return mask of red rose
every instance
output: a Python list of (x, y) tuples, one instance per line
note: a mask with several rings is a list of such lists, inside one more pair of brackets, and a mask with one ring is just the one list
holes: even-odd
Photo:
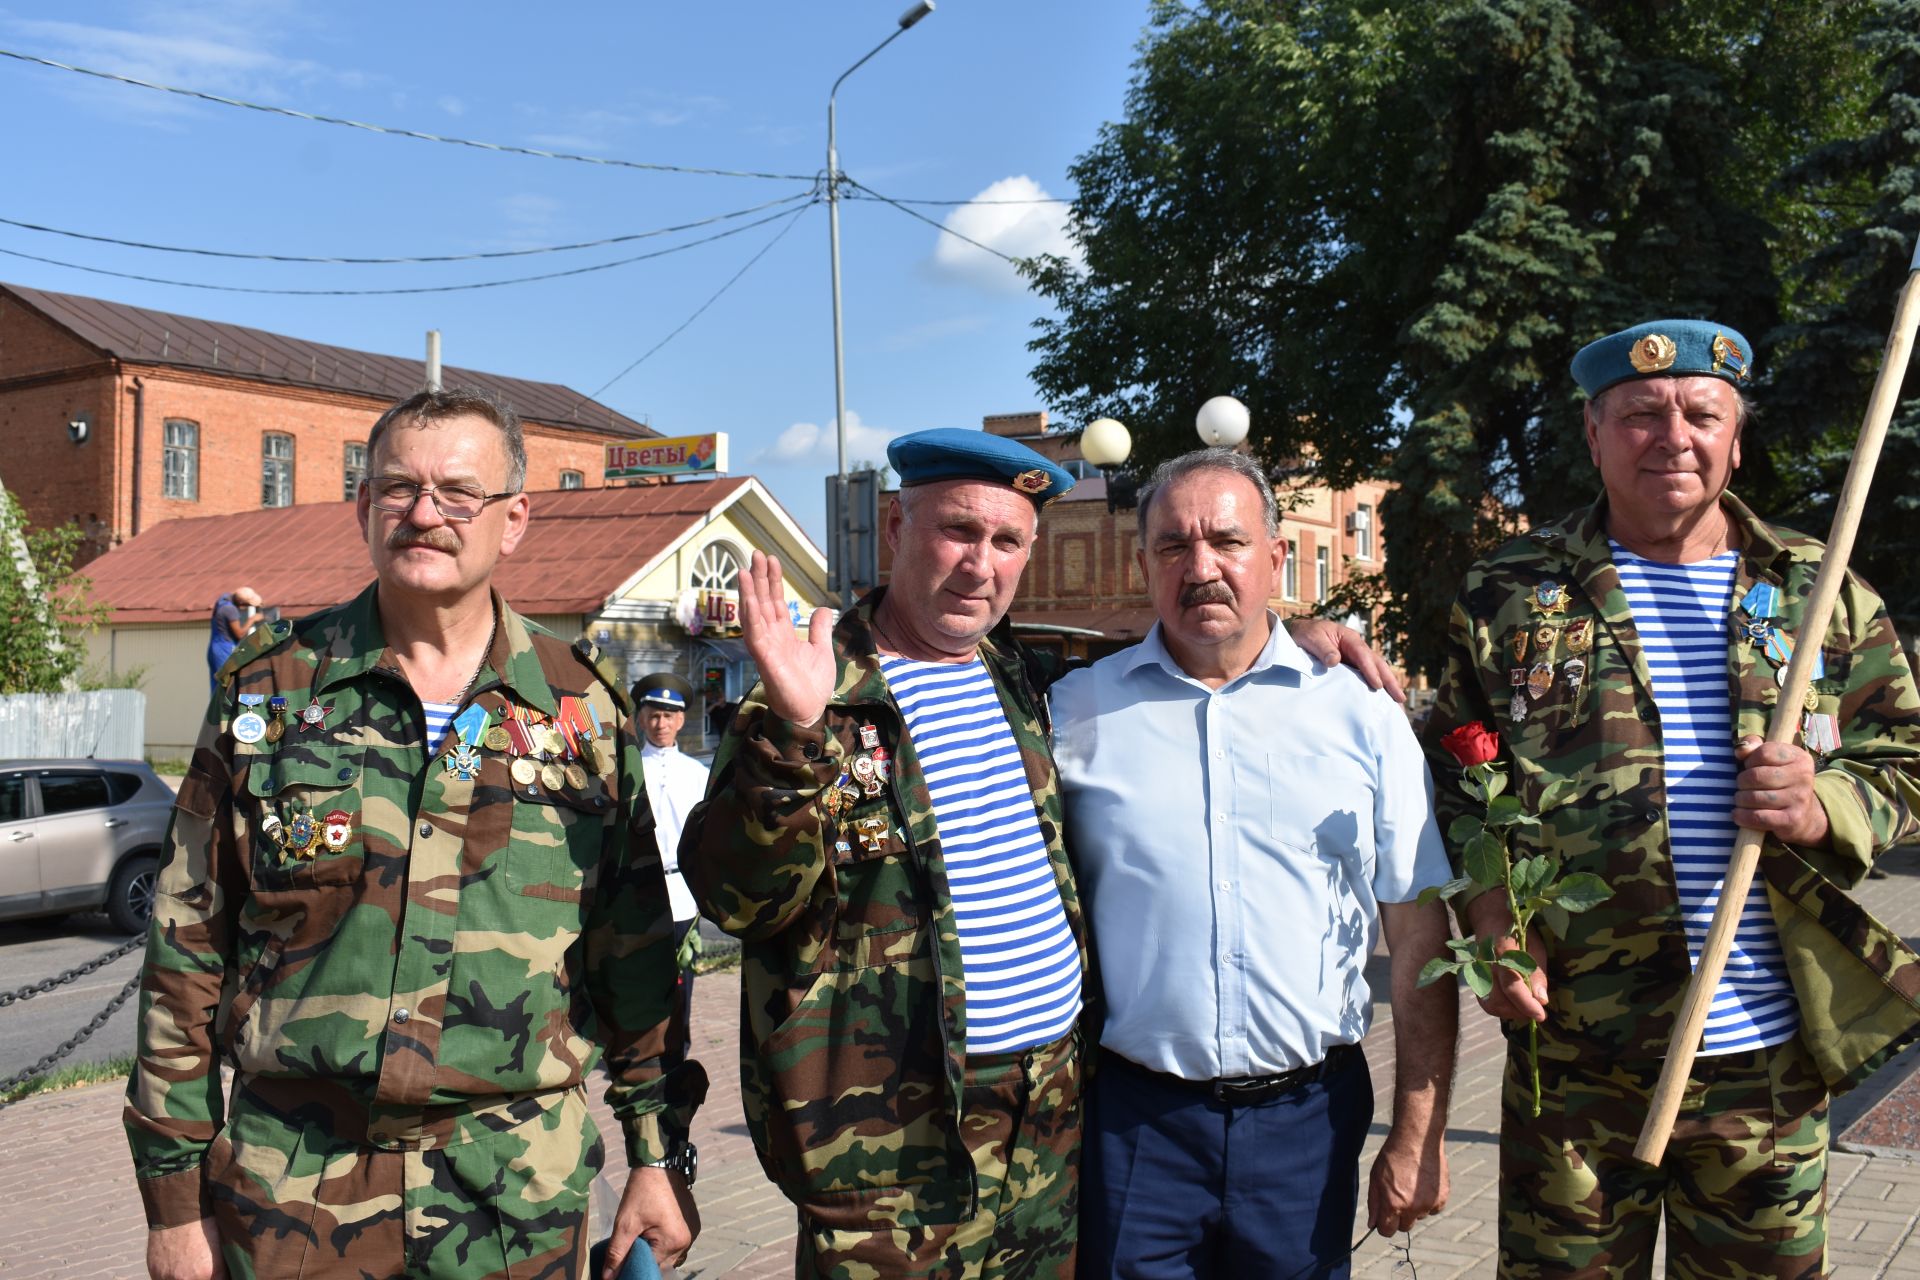
[(1490, 762), (1498, 757), (1499, 737), (1482, 722), (1477, 721), (1459, 727), (1444, 736), (1440, 744), (1464, 767)]

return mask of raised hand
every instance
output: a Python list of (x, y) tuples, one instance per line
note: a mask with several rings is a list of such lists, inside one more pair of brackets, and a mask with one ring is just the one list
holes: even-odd
[(813, 611), (806, 638), (802, 640), (791, 623), (783, 588), (783, 576), (779, 559), (754, 551), (741, 582), (741, 614), (745, 644), (760, 673), (769, 709), (775, 715), (803, 728), (819, 721), (833, 693), (837, 667), (831, 641), (831, 612), (824, 608)]

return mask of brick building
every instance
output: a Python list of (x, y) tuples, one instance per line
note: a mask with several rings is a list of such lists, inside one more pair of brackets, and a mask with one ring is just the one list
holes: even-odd
[[(1010, 615), (1024, 640), (1094, 658), (1139, 641), (1152, 626), (1154, 617), (1137, 561), (1137, 518), (1129, 489), (1118, 512), (1108, 512), (1106, 479), (1080, 456), (1078, 432), (1049, 430), (1046, 412), (986, 416), (982, 426), (990, 433), (1017, 440), (1056, 461), (1080, 478), (1072, 491), (1048, 507)], [(1340, 491), (1309, 484), (1275, 487), (1289, 552), (1273, 609), (1284, 617), (1311, 613), (1338, 585), (1357, 575), (1377, 573), (1384, 567), (1378, 513), (1386, 484), (1368, 481)], [(1370, 632), (1370, 619), (1345, 620)]]
[[(367, 431), (384, 408), (425, 386), (425, 362), (351, 350), (239, 326), (0, 283), (0, 476), (37, 526), (72, 521), (88, 533), (90, 558), (165, 520), (343, 500), (364, 472)], [(529, 489), (601, 488), (604, 444), (658, 433), (562, 386), (448, 367), (443, 382), (483, 387), (505, 399), (525, 419)]]

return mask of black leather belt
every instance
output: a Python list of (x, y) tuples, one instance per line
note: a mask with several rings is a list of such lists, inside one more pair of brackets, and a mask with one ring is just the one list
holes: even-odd
[(1207, 1094), (1216, 1100), (1231, 1105), (1254, 1105), (1323, 1079), (1350, 1066), (1360, 1055), (1359, 1047), (1349, 1043), (1332, 1046), (1321, 1061), (1275, 1075), (1219, 1078), (1207, 1081), (1196, 1081), (1147, 1068), (1117, 1053), (1107, 1052), (1111, 1060), (1133, 1071), (1185, 1089)]

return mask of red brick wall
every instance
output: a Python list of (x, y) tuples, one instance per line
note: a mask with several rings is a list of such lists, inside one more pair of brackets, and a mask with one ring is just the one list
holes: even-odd
[(104, 357), (72, 336), (68, 331), (23, 306), (11, 297), (0, 295), (0, 378), (15, 378), (103, 363)]

